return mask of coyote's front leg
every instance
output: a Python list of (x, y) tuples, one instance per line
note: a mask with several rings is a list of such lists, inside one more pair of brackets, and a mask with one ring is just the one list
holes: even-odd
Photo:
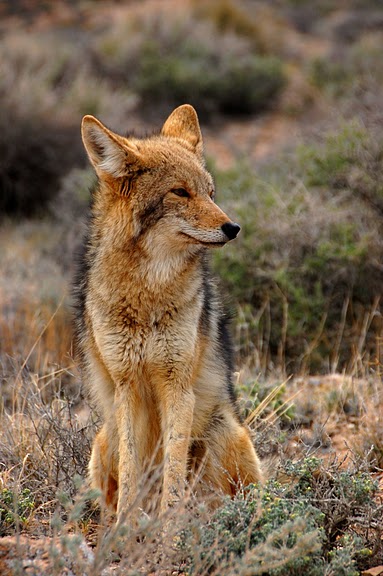
[(133, 503), (137, 495), (139, 467), (137, 444), (137, 432), (135, 424), (137, 419), (139, 408), (137, 402), (137, 394), (133, 386), (126, 382), (117, 386), (115, 393), (116, 421), (117, 422), (119, 462), (118, 470), (119, 484), (117, 510), (117, 514), (118, 520), (123, 519), (129, 508)]
[(164, 512), (170, 507), (174, 505), (181, 497), (184, 491), (187, 471), (187, 461), (192, 427), (195, 398), (192, 390), (183, 388), (179, 382), (171, 382), (166, 388), (166, 393), (162, 400), (162, 414), (164, 445), (164, 470), (163, 493), (161, 503), (161, 511)]

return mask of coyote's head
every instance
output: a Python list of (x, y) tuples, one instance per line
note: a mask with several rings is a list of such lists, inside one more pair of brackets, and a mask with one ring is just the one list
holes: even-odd
[(148, 245), (155, 241), (167, 249), (180, 250), (193, 250), (203, 246), (212, 247), (222, 245), (236, 237), (240, 229), (214, 202), (214, 182), (204, 165), (202, 137), (196, 112), (192, 106), (184, 105), (175, 109), (163, 126), (160, 134), (142, 139), (120, 136), (112, 132), (94, 117), (85, 115), (82, 125), (82, 134), (85, 147), (98, 176), (100, 184), (97, 196), (97, 210), (99, 219), (115, 229), (121, 237)]

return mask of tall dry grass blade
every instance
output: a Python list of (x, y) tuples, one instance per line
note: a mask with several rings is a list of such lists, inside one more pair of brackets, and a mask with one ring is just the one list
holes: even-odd
[(320, 324), (316, 333), (311, 341), (308, 345), (306, 351), (302, 355), (302, 366), (301, 370), (303, 374), (308, 371), (307, 369), (311, 356), (314, 351), (318, 346), (321, 340), (328, 315), (328, 313), (326, 310), (322, 315), (321, 319)]
[(302, 392), (299, 390), (293, 394), (286, 400), (276, 409), (272, 413), (267, 416), (263, 418), (263, 422), (267, 422), (269, 425), (273, 426), (279, 419), (283, 417), (293, 405), (292, 400), (298, 396)]
[[(26, 357), (18, 371), (16, 375), (15, 382), (15, 390), (13, 394), (13, 414), (16, 410), (17, 399), (16, 388), (18, 383), (20, 383), (20, 377), (32, 354), (44, 334), (54, 319), (61, 307), (63, 303), (65, 298), (65, 293), (61, 299), (58, 305), (53, 313), (50, 317), (48, 321), (38, 335), (35, 341), (29, 351)], [(27, 395), (25, 395), (24, 404), (26, 399)]]
[(350, 374), (355, 376), (358, 372), (358, 366), (360, 367), (362, 372), (364, 367), (363, 362), (363, 350), (365, 346), (369, 330), (374, 317), (375, 317), (378, 312), (381, 296), (376, 296), (370, 310), (365, 313), (362, 326), (357, 345), (356, 349), (354, 353), (351, 361), (351, 365)]
[(339, 352), (341, 343), (344, 333), (346, 324), (347, 314), (349, 308), (350, 300), (348, 296), (343, 303), (341, 315), (341, 319), (339, 327), (337, 333), (333, 351), (330, 361), (331, 372), (335, 373), (337, 370), (339, 362)]
[(277, 396), (282, 389), (291, 378), (292, 377), (288, 377), (287, 379), (278, 386), (272, 390), (248, 416), (245, 420), (246, 425), (250, 426), (252, 422), (260, 416), (260, 415), (265, 409)]

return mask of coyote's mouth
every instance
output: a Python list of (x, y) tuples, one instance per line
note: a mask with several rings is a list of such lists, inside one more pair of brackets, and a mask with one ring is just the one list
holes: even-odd
[(224, 246), (227, 242), (228, 241), (208, 241), (202, 240), (184, 232), (180, 232), (181, 235), (191, 240), (195, 243), (209, 247), (220, 247)]

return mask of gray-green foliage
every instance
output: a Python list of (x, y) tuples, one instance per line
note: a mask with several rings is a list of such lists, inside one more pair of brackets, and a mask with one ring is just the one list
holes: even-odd
[(3, 535), (18, 526), (21, 526), (27, 523), (29, 517), (35, 507), (33, 495), (30, 489), (24, 488), (18, 492), (5, 487), (4, 489), (0, 491), (0, 535)]
[(356, 119), (342, 125), (338, 131), (328, 134), (322, 143), (301, 147), (298, 151), (304, 179), (308, 186), (325, 188), (336, 191), (344, 191), (351, 200), (355, 198), (365, 203), (381, 216), (383, 212), (383, 193), (382, 176), (383, 142), (381, 136), (378, 132), (367, 128)]
[[(381, 33), (369, 34), (363, 34), (362, 26), (357, 27), (359, 38), (345, 50), (335, 50), (332, 54), (325, 57), (315, 57), (308, 66), (308, 75), (313, 85), (322, 90), (327, 95), (340, 101), (348, 100), (353, 97), (358, 98), (363, 91), (370, 88), (374, 93), (374, 83), (380, 86), (383, 76), (383, 68), (381, 60)], [(379, 19), (378, 11), (370, 17)]]
[(366, 532), (360, 529), (359, 522), (363, 515), (370, 518), (371, 526), (377, 526), (378, 511), (373, 499), (378, 487), (366, 472), (359, 470), (342, 472), (336, 465), (331, 469), (324, 469), (316, 458), (307, 458), (297, 463), (287, 462), (283, 468), (288, 480), (285, 484), (272, 480), (261, 490), (253, 485), (234, 499), (228, 499), (213, 515), (208, 523), (184, 531), (180, 544), (181, 549), (189, 555), (189, 574), (266, 574), (284, 576), (321, 576), (325, 574), (356, 576), (359, 569), (372, 555), (374, 546), (378, 541), (378, 530), (371, 530), (372, 538), (369, 542)]
[(195, 105), (206, 119), (212, 113), (253, 113), (271, 107), (286, 82), (283, 63), (276, 57), (259, 53), (251, 42), (234, 33), (219, 32), (190, 13), (188, 17), (164, 13), (160, 9), (156, 17), (149, 14), (108, 25), (103, 29), (90, 33), (79, 26), (69, 36), (53, 31), (16, 33), (11, 31), (4, 36), (0, 50), (1, 69), (0, 80), (0, 128), (2, 135), (0, 146), (0, 213), (18, 217), (42, 215), (58, 192), (61, 178), (72, 168), (81, 166), (86, 161), (80, 138), (79, 126), (82, 114), (95, 114), (108, 123), (123, 127), (122, 133), (128, 126), (129, 113), (143, 104), (156, 120), (162, 112), (173, 106), (187, 102)]
[[(381, 218), (383, 211), (382, 166), (383, 142), (379, 136), (355, 120), (341, 126), (320, 141), (297, 148), (293, 154), (283, 157), (256, 173), (248, 166), (240, 163), (229, 171), (217, 174), (218, 199), (232, 216), (238, 219), (243, 231), (234, 244), (215, 254), (215, 264), (233, 300), (240, 303), (241, 337), (238, 344), (243, 354), (249, 354), (249, 340), (268, 350), (274, 360), (282, 351), (287, 361), (293, 356), (297, 367), (302, 363), (316, 369), (334, 362), (340, 367), (356, 348), (363, 318), (374, 306), (380, 293), (383, 279), (379, 263), (383, 256), (383, 246), (381, 238)], [(369, 324), (366, 344), (372, 343), (379, 325), (376, 319)]]
[(257, 112), (270, 107), (285, 84), (286, 79), (282, 62), (276, 57), (258, 53), (250, 41), (233, 34), (219, 32), (207, 23), (196, 20), (187, 21), (174, 16), (165, 21), (161, 15), (157, 18), (138, 21), (133, 26), (131, 22), (122, 24), (117, 34), (107, 34), (98, 43), (96, 49), (101, 63), (107, 74), (113, 75), (133, 89), (140, 97), (143, 103), (153, 107), (153, 102), (158, 106), (167, 108), (187, 102), (195, 106), (206, 119), (211, 112), (245, 114)]
[(213, 112), (244, 114), (258, 112), (268, 107), (284, 85), (284, 76), (281, 62), (275, 58), (249, 54), (238, 59), (233, 55), (222, 54), (218, 51), (212, 51), (209, 47), (196, 44), (192, 46), (189, 42), (174, 52), (168, 52), (159, 46), (152, 43), (143, 47), (140, 57), (140, 65), (132, 85), (146, 103), (152, 104), (154, 98), (159, 98), (162, 103), (175, 106), (187, 101), (194, 105), (202, 115)]

